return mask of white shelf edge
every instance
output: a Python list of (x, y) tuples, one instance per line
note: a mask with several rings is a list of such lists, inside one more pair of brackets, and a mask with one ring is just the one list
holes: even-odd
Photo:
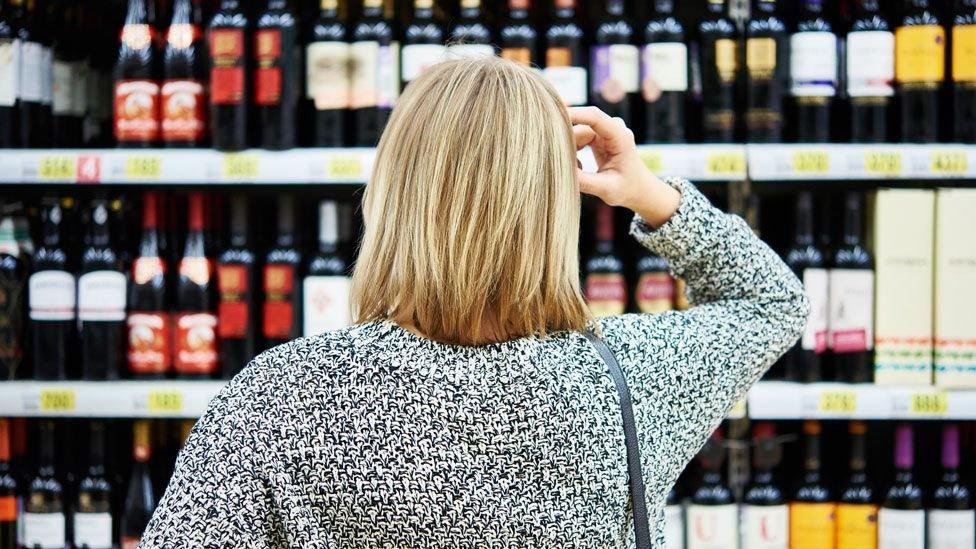
[(927, 144), (826, 144), (804, 143), (800, 144), (747, 144), (748, 170), (750, 181), (841, 180), (947, 180), (976, 179), (976, 145), (949, 143)]
[(226, 381), (163, 380), (155, 381), (122, 380), (118, 381), (0, 381), (0, 416), (53, 417), (149, 417), (192, 418), (199, 417), (206, 409), (210, 401), (220, 390)]

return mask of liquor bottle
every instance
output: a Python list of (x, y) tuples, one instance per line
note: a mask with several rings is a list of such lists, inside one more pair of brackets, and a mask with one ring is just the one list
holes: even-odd
[(862, 221), (861, 195), (856, 192), (847, 192), (845, 203), (843, 243), (834, 251), (828, 275), (828, 345), (831, 350), (834, 374), (840, 380), (855, 383), (871, 382), (873, 375), (873, 300), (874, 278), (872, 255), (862, 246)]
[(726, 0), (707, 0), (707, 12), (704, 19), (698, 25), (702, 95), (702, 134), (704, 142), (725, 143), (734, 141), (737, 122), (735, 105), (736, 89), (736, 80), (739, 70), (736, 25), (726, 16)]
[(674, 0), (654, 0), (651, 17), (644, 29), (644, 44), (641, 50), (641, 94), (645, 104), (644, 141), (650, 143), (679, 143), (685, 141), (686, 110), (686, 97), (688, 90), (688, 49), (685, 43), (685, 27), (674, 17)]
[(57, 198), (45, 198), (41, 209), (42, 229), (41, 245), (35, 254), (33, 270), (29, 280), (28, 288), (31, 351), (35, 378), (44, 380), (65, 379), (67, 372), (67, 363), (75, 328), (76, 280), (68, 266), (68, 257), (61, 240), (62, 210)]
[(73, 537), (74, 547), (81, 549), (113, 549), (113, 521), (111, 505), (113, 497), (111, 484), (107, 477), (105, 465), (106, 442), (105, 437), (105, 424), (99, 421), (92, 421), (89, 425), (89, 454), (87, 471), (78, 484), (74, 500), (73, 519)]
[(784, 355), (785, 375), (789, 381), (813, 382), (822, 380), (822, 357), (827, 345), (828, 276), (823, 252), (816, 243), (813, 230), (813, 206), (811, 192), (803, 191), (797, 195), (795, 218), (796, 222), (794, 244), (786, 253), (785, 261), (802, 281), (811, 305), (811, 309), (802, 338)]
[(219, 295), (218, 310), (218, 334), (224, 378), (230, 378), (240, 371), (255, 354), (255, 334), (256, 317), (254, 308), (256, 281), (256, 258), (249, 242), (247, 199), (239, 194), (231, 198), (230, 231), (230, 246), (217, 257), (217, 282)]
[(622, 118), (628, 127), (636, 127), (633, 117), (635, 113), (639, 80), (639, 51), (633, 44), (634, 38), (634, 31), (624, 14), (624, 0), (605, 0), (605, 15), (594, 31), (594, 43), (591, 49), (591, 102), (611, 116)]
[(319, 252), (309, 260), (306, 276), (303, 281), (303, 336), (316, 335), (325, 331), (338, 329), (348, 326), (351, 322), (349, 295), (350, 280), (348, 274), (348, 264), (339, 247), (339, 230), (338, 207), (337, 202), (327, 200), (319, 203)]
[(702, 471), (701, 480), (692, 495), (690, 504), (687, 509), (686, 536), (688, 549), (736, 549), (738, 545), (738, 509), (731, 491), (723, 479), (721, 471), (725, 456), (722, 433), (719, 429), (713, 434), (700, 451), (697, 458)]
[(78, 27), (78, 12), (80, 6), (69, 3), (61, 6), (55, 14), (57, 19), (53, 36), (54, 42), (52, 48), (53, 54), (51, 92), (52, 104), (52, 131), (53, 147), (78, 148), (82, 143), (82, 119), (84, 112), (76, 107), (76, 100), (85, 98), (78, 96), (75, 90), (85, 88), (84, 75), (79, 69), (85, 65), (85, 47), (78, 42), (82, 32)]
[(24, 503), (22, 546), (34, 549), (62, 549), (66, 542), (66, 522), (64, 502), (64, 491), (61, 483), (57, 478), (55, 466), (55, 427), (52, 421), (46, 420), (39, 423), (39, 433), (40, 441), (35, 475), (31, 478)]
[(858, 0), (855, 6), (854, 19), (847, 36), (846, 51), (847, 94), (850, 99), (850, 133), (852, 142), (883, 142), (889, 139), (889, 113), (891, 100), (894, 95), (895, 55), (895, 41), (889, 22), (881, 10), (879, 0)]
[(468, 56), (476, 57), (481, 56), (489, 57), (495, 54), (491, 31), (486, 24), (483, 16), (481, 0), (460, 0), (460, 16), (458, 20), (449, 30), (448, 59), (455, 59)]
[(248, 56), (248, 42), (245, 37), (248, 27), (248, 19), (238, 0), (222, 0), (218, 10), (213, 16), (207, 29), (207, 41), (209, 45), (210, 83), (209, 93), (211, 141), (215, 149), (227, 151), (238, 151), (248, 148), (248, 89), (245, 78)]
[(414, 0), (412, 18), (404, 31), (405, 43), (402, 53), (401, 67), (402, 77), (402, 83), (404, 87), (428, 69), (446, 58), (446, 48), (443, 44), (445, 40), (445, 29), (436, 18), (433, 9), (433, 0)]
[(19, 92), (19, 81), (21, 46), (18, 33), (20, 23), (19, 18), (23, 11), (22, 0), (8, 0), (6, 9), (0, 9), (0, 148), (10, 148), (19, 145), (19, 126), (16, 114), (16, 109)]
[(340, 147), (346, 144), (347, 117), (350, 104), (351, 83), (350, 78), (350, 46), (348, 42), (347, 30), (339, 15), (338, 0), (321, 0), (320, 13), (312, 28), (312, 37), (306, 49), (306, 101), (311, 101), (313, 110), (314, 121), (312, 143), (315, 147)]
[(831, 135), (831, 111), (838, 84), (838, 40), (830, 21), (823, 15), (823, 0), (803, 0), (800, 18), (790, 39), (790, 92), (793, 100), (794, 118), (794, 132), (798, 142), (829, 142)]
[(577, 19), (577, 0), (556, 0), (554, 18), (546, 33), (545, 67), (542, 74), (555, 88), (564, 102), (570, 106), (583, 105), (587, 103), (587, 64), (586, 53), (583, 42), (584, 32)]
[(849, 478), (843, 486), (837, 505), (837, 549), (860, 549), (876, 547), (878, 507), (874, 491), (867, 474), (866, 453), (866, 423), (859, 421), (853, 421), (849, 423), (850, 441)]
[(752, 18), (746, 24), (746, 61), (747, 85), (745, 117), (746, 137), (748, 142), (778, 142), (782, 140), (784, 96), (788, 75), (789, 42), (787, 38), (786, 25), (778, 15), (776, 0), (753, 0)]
[(257, 119), (260, 129), (260, 147), (272, 150), (284, 150), (294, 147), (296, 136), (296, 113), (298, 98), (299, 68), (296, 63), (299, 56), (295, 54), (298, 43), (298, 30), (296, 18), (289, 8), (286, 0), (267, 0), (266, 9), (257, 16), (254, 40), (255, 71), (254, 76), (254, 100)]
[(206, 61), (202, 36), (202, 17), (200, 0), (175, 0), (172, 9), (172, 19), (166, 34), (166, 44), (163, 53), (163, 82), (161, 90), (161, 134), (164, 145), (170, 147), (197, 147), (203, 144), (206, 134), (206, 102), (205, 98), (206, 78)]
[(4, 216), (0, 221), (0, 379), (12, 379), (22, 375), (20, 370), (23, 357), (24, 291), (27, 284), (27, 269), (14, 235), (14, 224), (11, 216)]
[(114, 135), (119, 147), (151, 147), (157, 143), (160, 133), (159, 123), (160, 93), (157, 77), (157, 55), (154, 39), (153, 3), (149, 0), (129, 0), (127, 13), (114, 69)]
[(132, 272), (132, 282), (129, 289), (129, 312), (127, 317), (128, 343), (127, 360), (129, 373), (135, 377), (164, 377), (172, 367), (172, 345), (170, 316), (167, 309), (167, 274), (166, 261), (160, 248), (161, 240), (158, 218), (160, 207), (157, 193), (148, 190), (143, 196), (142, 233), (137, 257), (133, 263)]
[(956, 424), (944, 424), (942, 430), (942, 476), (932, 495), (932, 502), (928, 512), (928, 549), (956, 549), (970, 546), (976, 539), (976, 507), (971, 490), (960, 480), (959, 467), (960, 463), (959, 428)]
[(525, 67), (533, 67), (538, 66), (538, 34), (535, 28), (529, 20), (530, 10), (530, 0), (508, 0), (508, 21), (499, 30), (499, 34), (501, 49), (501, 57), (517, 63)]
[(665, 547), (668, 549), (684, 549), (684, 539), (685, 527), (683, 509), (678, 496), (677, 488), (673, 485), (667, 496), (664, 517), (664, 525)]
[(353, 29), (351, 51), (353, 70), (351, 83), (352, 91), (351, 103), (353, 118), (354, 142), (356, 146), (374, 146), (378, 143), (399, 93), (399, 45), (394, 36), (393, 23), (384, 16), (382, 0), (364, 0), (362, 18)]
[(667, 261), (661, 257), (649, 252), (641, 256), (636, 265), (638, 279), (634, 294), (637, 310), (643, 313), (660, 313), (673, 309), (675, 289), (675, 280), (671, 277)]
[(126, 279), (118, 252), (113, 248), (110, 237), (108, 205), (103, 198), (97, 198), (91, 202), (86, 246), (81, 258), (81, 274), (78, 281), (78, 315), (81, 333), (82, 374), (85, 379), (112, 379), (118, 377), (126, 342)]
[(294, 201), (291, 196), (280, 196), (278, 202), (278, 226), (275, 246), (266, 254), (263, 275), (264, 300), (262, 314), (262, 331), (267, 348), (283, 343), (300, 335), (301, 324), (300, 307), (301, 301), (300, 288), (295, 285), (298, 278), (298, 269), (302, 262), (302, 256), (296, 246), (295, 238)]
[(945, 33), (936, 11), (930, 8), (930, 0), (905, 0), (905, 9), (895, 33), (895, 74), (900, 102), (901, 138), (902, 142), (934, 142), (939, 140), (940, 101), (945, 69)]
[(626, 286), (623, 274), (623, 263), (614, 250), (614, 213), (612, 207), (600, 202), (596, 207), (596, 237), (595, 252), (587, 261), (584, 267), (584, 294), (590, 311), (597, 317), (623, 314), (627, 303)]
[(11, 439), (10, 424), (8, 420), (0, 417), (0, 547), (11, 549), (18, 547), (18, 525), (19, 505), (18, 501), (20, 493), (18, 482), (11, 467)]
[(794, 493), (790, 503), (789, 522), (791, 549), (830, 549), (834, 547), (835, 537), (836, 506), (832, 499), (830, 489), (822, 479), (821, 466), (821, 424), (816, 421), (804, 421), (803, 432), (805, 443), (805, 453), (802, 478)]
[(957, 6), (951, 30), (952, 56), (951, 78), (953, 90), (953, 140), (965, 143), (976, 143), (976, 0), (957, 0)]
[(149, 422), (145, 420), (136, 420), (133, 425), (133, 463), (121, 517), (121, 549), (135, 549), (153, 513), (156, 503), (152, 481), (149, 473), (150, 441)]
[(207, 253), (204, 236), (204, 199), (200, 193), (192, 193), (188, 201), (187, 231), (183, 255), (179, 265), (179, 281), (177, 287), (177, 306), (179, 311), (175, 321), (173, 370), (180, 376), (211, 376), (218, 372), (217, 318), (214, 313), (216, 297), (213, 264)]
[(914, 455), (913, 432), (910, 424), (898, 424), (895, 433), (895, 479), (886, 492), (878, 517), (878, 549), (892, 549), (924, 547), (925, 541), (925, 513), (923, 501), (923, 493), (913, 474)]
[(760, 422), (753, 429), (754, 452), (753, 457), (754, 473), (744, 492), (741, 514), (742, 542), (741, 549), (787, 549), (789, 545), (789, 510), (784, 493), (778, 482), (774, 472), (782, 457), (782, 449), (776, 438), (774, 424), (767, 422)]
[(25, 12), (22, 2), (13, 3), (14, 13), (18, 14), (19, 25), (17, 29), (17, 36), (19, 44), (19, 68), (17, 106), (17, 119), (19, 123), (18, 140), (22, 147), (38, 148), (50, 146), (51, 103), (46, 101), (49, 90), (45, 92), (45, 84), (51, 84), (51, 57), (50, 44), (42, 11), (35, 0), (27, 0), (27, 8)]

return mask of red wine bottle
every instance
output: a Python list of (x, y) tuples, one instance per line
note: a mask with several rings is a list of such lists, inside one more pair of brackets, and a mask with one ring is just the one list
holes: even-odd
[(52, 101), (51, 89), (53, 56), (51, 49), (51, 41), (45, 7), (42, 0), (27, 0), (27, 11), (19, 11), (23, 15), (18, 32), (20, 47), (19, 95), (18, 100), (19, 139), (21, 146), (33, 148), (51, 147)]
[(641, 94), (645, 104), (644, 143), (679, 143), (685, 141), (686, 105), (689, 80), (688, 53), (684, 26), (674, 15), (674, 0), (655, 0), (652, 5), (652, 15), (644, 29), (644, 44), (641, 51)]
[(745, 54), (747, 81), (745, 119), (746, 137), (748, 142), (782, 142), (784, 96), (788, 80), (789, 46), (785, 24), (779, 15), (776, 0), (753, 0), (752, 15), (746, 26), (746, 50)]
[(166, 34), (166, 43), (163, 55), (163, 82), (161, 90), (161, 135), (164, 145), (171, 147), (199, 147), (204, 143), (206, 135), (206, 62), (201, 28), (202, 20), (200, 0), (175, 0), (171, 22)]
[(790, 381), (813, 382), (822, 380), (822, 358), (827, 346), (828, 275), (825, 266), (824, 254), (815, 241), (813, 229), (813, 205), (811, 193), (805, 190), (797, 195), (795, 218), (796, 222), (794, 244), (786, 253), (785, 261), (803, 282), (805, 291), (811, 303), (811, 309), (802, 338), (783, 356), (785, 376)]
[(248, 27), (247, 15), (241, 8), (239, 0), (222, 0), (218, 10), (212, 17), (207, 32), (210, 70), (209, 87), (211, 139), (214, 148), (226, 151), (237, 151), (247, 148), (248, 138), (248, 88), (245, 82), (246, 65), (249, 58), (246, 34)]
[(21, 365), (23, 358), (24, 314), (24, 294), (27, 284), (27, 268), (14, 235), (14, 223), (12, 217), (4, 216), (0, 219), (0, 379), (12, 379), (23, 376)]
[(157, 144), (160, 134), (159, 114), (160, 110), (160, 94), (157, 70), (158, 56), (156, 51), (153, 2), (145, 0), (129, 0), (128, 8), (114, 69), (114, 135), (119, 147), (151, 147)]
[(319, 16), (312, 28), (312, 37), (306, 48), (306, 99), (312, 103), (313, 127), (313, 145), (317, 147), (341, 147), (346, 144), (347, 122), (351, 88), (350, 75), (350, 48), (347, 29), (339, 14), (338, 0), (321, 0)]
[(113, 518), (111, 506), (113, 498), (112, 487), (107, 477), (105, 465), (105, 423), (98, 421), (91, 421), (89, 425), (89, 449), (87, 470), (79, 482), (75, 493), (72, 519), (74, 547), (78, 549), (113, 549)]
[(82, 376), (86, 379), (113, 379), (118, 377), (126, 342), (126, 279), (118, 252), (112, 245), (110, 237), (108, 205), (104, 199), (96, 198), (91, 203), (86, 243), (81, 262), (81, 275), (78, 282), (78, 313), (81, 332)]
[(721, 431), (717, 430), (705, 444), (696, 457), (701, 468), (701, 479), (693, 493), (687, 510), (686, 535), (689, 548), (704, 547), (713, 547), (717, 549), (736, 549), (739, 537), (738, 526), (739, 521), (738, 510), (732, 491), (726, 483), (721, 472), (726, 452)]
[(942, 432), (941, 479), (932, 494), (932, 502), (927, 516), (928, 545), (929, 549), (952, 549), (970, 546), (976, 538), (976, 505), (971, 490), (961, 479), (959, 471), (960, 460), (959, 427), (955, 424), (950, 423), (943, 425)]
[(263, 275), (263, 284), (264, 300), (262, 314), (262, 332), (267, 348), (284, 343), (300, 335), (301, 325), (301, 293), (298, 283), (298, 270), (302, 263), (302, 255), (296, 246), (295, 238), (294, 201), (291, 196), (280, 196), (278, 203), (278, 226), (275, 246), (266, 254)]
[(849, 426), (850, 442), (849, 476), (841, 491), (837, 506), (837, 549), (860, 549), (864, 547), (876, 547), (878, 506), (875, 493), (867, 472), (866, 453), (866, 424), (861, 421), (852, 421)]
[(789, 510), (784, 492), (774, 472), (782, 457), (782, 449), (776, 438), (774, 424), (767, 422), (760, 422), (753, 429), (753, 442), (754, 446), (753, 461), (754, 472), (744, 492), (741, 512), (742, 548), (788, 548), (789, 540)]
[(838, 38), (829, 19), (823, 14), (823, 0), (803, 0), (800, 17), (790, 37), (790, 92), (792, 99), (794, 134), (798, 142), (829, 142), (831, 137), (831, 112), (838, 85)]
[(84, 96), (77, 92), (85, 89), (84, 72), (86, 50), (80, 39), (84, 34), (79, 27), (79, 15), (80, 5), (68, 3), (60, 6), (53, 14), (56, 18), (54, 22), (54, 34), (51, 90), (52, 104), (52, 138), (54, 147), (75, 148), (82, 146), (82, 122), (85, 108), (77, 103), (84, 100)]
[(296, 49), (298, 45), (298, 35), (297, 22), (286, 0), (268, 0), (266, 7), (257, 17), (254, 39), (254, 54), (256, 66), (254, 76), (254, 100), (257, 119), (260, 129), (260, 147), (272, 150), (284, 150), (294, 147), (296, 138), (296, 113), (298, 98), (298, 71)]
[(0, 417), (0, 547), (11, 549), (18, 547), (18, 510), (19, 486), (11, 465), (11, 441), (10, 424), (8, 420)]
[(29, 307), (31, 352), (33, 356), (34, 375), (38, 379), (64, 379), (67, 374), (67, 364), (76, 326), (75, 312), (76, 302), (76, 280), (68, 265), (68, 256), (61, 240), (62, 210), (57, 198), (44, 198), (41, 212), (42, 224), (41, 244), (35, 255), (32, 273), (29, 280)]
[(501, 50), (500, 54), (502, 58), (508, 59), (525, 67), (533, 67), (538, 66), (538, 33), (529, 19), (531, 7), (530, 0), (508, 0), (508, 10), (507, 21), (499, 30)]
[(913, 432), (910, 424), (899, 424), (895, 431), (895, 478), (885, 494), (878, 518), (878, 548), (913, 547), (925, 547), (925, 516), (923, 491), (914, 476), (914, 455)]
[(67, 541), (64, 499), (64, 489), (57, 475), (55, 463), (55, 425), (51, 420), (44, 420), (38, 425), (40, 442), (35, 473), (30, 482), (24, 503), (23, 528), (23, 546), (34, 549), (62, 549)]
[(207, 253), (204, 234), (204, 197), (199, 193), (192, 193), (188, 202), (188, 227), (183, 256), (179, 264), (179, 280), (177, 288), (177, 300), (178, 312), (175, 321), (174, 346), (174, 369), (178, 376), (207, 377), (217, 374), (218, 366), (217, 318), (215, 314), (216, 290), (212, 262)]
[(219, 295), (218, 310), (218, 334), (224, 378), (230, 378), (240, 371), (255, 354), (256, 327), (257, 321), (254, 307), (257, 270), (256, 259), (249, 240), (247, 201), (243, 195), (236, 195), (231, 199), (230, 232), (230, 246), (221, 252), (217, 260), (217, 282)]
[(348, 262), (341, 252), (339, 241), (339, 209), (336, 201), (326, 200), (319, 204), (319, 252), (310, 258), (303, 284), (303, 315), (302, 330), (304, 336), (311, 336), (330, 330), (344, 328), (351, 323), (349, 295), (350, 279), (348, 275)]
[(449, 29), (449, 58), (454, 59), (465, 57), (491, 56), (495, 54), (495, 50), (492, 44), (492, 33), (486, 22), (483, 12), (481, 0), (461, 0), (459, 17), (456, 23)]
[(353, 28), (351, 35), (352, 44), (351, 48), (352, 62), (355, 69), (352, 76), (352, 94), (351, 101), (353, 121), (354, 145), (359, 146), (375, 146), (379, 141), (399, 92), (399, 46), (395, 39), (392, 22), (384, 16), (382, 0), (364, 0), (362, 17)]
[(551, 24), (545, 34), (546, 45), (543, 74), (558, 92), (564, 103), (571, 106), (587, 104), (587, 58), (584, 42), (585, 33), (578, 20), (576, 0), (555, 0), (554, 16)]
[(976, 0), (958, 0), (951, 30), (952, 58), (951, 80), (953, 92), (953, 140), (965, 143), (976, 143)]
[(412, 17), (404, 32), (404, 45), (401, 58), (401, 73), (402, 83), (404, 87), (428, 69), (446, 58), (445, 35), (445, 28), (435, 16), (433, 7), (433, 0), (414, 0)]
[(634, 292), (634, 299), (637, 310), (643, 313), (659, 313), (672, 310), (675, 296), (675, 282), (669, 271), (668, 262), (661, 257), (649, 252), (641, 256), (636, 265), (637, 285)]
[(591, 49), (591, 93), (592, 103), (611, 116), (622, 118), (628, 127), (635, 127), (633, 118), (635, 114), (639, 87), (639, 51), (633, 44), (634, 38), (634, 30), (624, 13), (625, 9), (625, 0), (605, 0), (604, 14), (594, 33), (594, 40)]
[(148, 190), (143, 196), (142, 234), (137, 257), (133, 263), (132, 274), (129, 296), (129, 312), (127, 317), (128, 339), (128, 350), (127, 354), (128, 372), (134, 377), (164, 377), (172, 369), (172, 329), (167, 304), (167, 274), (166, 261), (160, 248), (161, 240), (158, 219), (160, 207), (157, 193)]
[(584, 266), (584, 294), (591, 312), (596, 316), (607, 316), (623, 314), (627, 303), (626, 286), (623, 274), (623, 263), (614, 250), (614, 232), (613, 209), (601, 201), (596, 207), (596, 240), (594, 254), (589, 258)]
[(736, 103), (736, 83), (739, 70), (737, 31), (734, 23), (726, 16), (726, 0), (707, 0), (707, 12), (704, 18), (698, 25), (702, 95), (702, 137), (705, 142), (726, 143), (734, 141), (737, 122)]
[(20, 21), (23, 11), (22, 0), (9, 0), (5, 9), (0, 9), (0, 148), (11, 148), (19, 145), (19, 126), (16, 107), (19, 93), (20, 61), (21, 44), (18, 35)]
[(805, 444), (802, 476), (791, 497), (789, 522), (790, 530), (790, 547), (833, 547), (835, 540), (836, 507), (829, 487), (823, 478), (821, 468), (821, 424), (816, 421), (804, 421), (803, 432)]
[(850, 133), (852, 142), (867, 143), (885, 142), (890, 138), (889, 125), (890, 105), (894, 92), (893, 84), (895, 72), (894, 38), (889, 21), (880, 9), (878, 0), (858, 0), (854, 8), (854, 19), (847, 34), (846, 51), (847, 94), (850, 99)]
[(895, 33), (895, 74), (900, 104), (901, 138), (902, 142), (935, 142), (939, 140), (940, 105), (945, 69), (945, 31), (936, 10), (932, 9), (930, 0), (905, 0), (905, 9)]
[(153, 485), (149, 471), (150, 447), (149, 423), (145, 420), (136, 420), (133, 425), (133, 463), (120, 521), (121, 544), (122, 549), (136, 549), (143, 533), (152, 515), (156, 505)]

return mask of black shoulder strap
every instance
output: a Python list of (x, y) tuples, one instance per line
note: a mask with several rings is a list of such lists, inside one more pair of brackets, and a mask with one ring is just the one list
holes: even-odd
[(631, 398), (625, 377), (615, 357), (603, 340), (593, 332), (586, 330), (584, 334), (596, 349), (606, 364), (614, 381), (620, 398), (627, 456), (630, 493), (634, 518), (634, 526), (637, 549), (651, 549), (649, 520), (645, 497), (645, 491), (636, 430)]

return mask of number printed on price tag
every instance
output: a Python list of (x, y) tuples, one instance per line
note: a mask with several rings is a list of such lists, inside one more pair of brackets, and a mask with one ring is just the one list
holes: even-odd
[(870, 175), (885, 176), (896, 176), (900, 175), (902, 170), (901, 153), (897, 152), (877, 151), (874, 151), (865, 153), (865, 172)]
[(127, 178), (140, 179), (159, 179), (161, 176), (161, 159), (157, 156), (138, 155), (127, 157), (125, 165), (125, 174)]
[(820, 394), (818, 410), (822, 413), (837, 414), (852, 414), (857, 409), (857, 396), (855, 392), (851, 391), (838, 390), (836, 391), (825, 391)]
[(50, 412), (70, 412), (75, 410), (76, 406), (76, 395), (74, 390), (70, 389), (45, 389), (40, 392), (39, 407), (41, 411)]
[(147, 409), (151, 412), (181, 412), (183, 409), (183, 395), (180, 391), (174, 390), (153, 390), (148, 394)]
[(228, 154), (224, 156), (223, 175), (225, 179), (235, 180), (240, 179), (253, 179), (257, 177), (258, 173), (258, 159), (256, 156), (247, 154)]
[(735, 177), (744, 175), (745, 169), (745, 155), (739, 152), (731, 152), (727, 153), (712, 153), (708, 155), (706, 172), (710, 175), (714, 175), (731, 176)]
[(826, 174), (829, 170), (829, 155), (824, 151), (799, 151), (793, 154), (793, 172), (801, 174)]
[(639, 151), (639, 155), (646, 166), (650, 171), (657, 173), (661, 172), (663, 162), (661, 153), (650, 151)]
[(912, 394), (909, 407), (909, 415), (938, 416), (944, 416), (948, 411), (948, 398), (946, 393), (942, 391), (936, 392), (919, 392)]
[(966, 153), (962, 151), (941, 151), (931, 153), (931, 171), (936, 174), (949, 175), (961, 175), (967, 173), (968, 165)]
[(38, 175), (40, 179), (73, 180), (76, 175), (76, 161), (75, 157), (68, 155), (48, 155), (40, 158), (38, 169)]
[(327, 177), (332, 179), (353, 178), (361, 178), (363, 174), (361, 159), (357, 156), (349, 155), (333, 155), (328, 159), (326, 167), (326, 173)]

